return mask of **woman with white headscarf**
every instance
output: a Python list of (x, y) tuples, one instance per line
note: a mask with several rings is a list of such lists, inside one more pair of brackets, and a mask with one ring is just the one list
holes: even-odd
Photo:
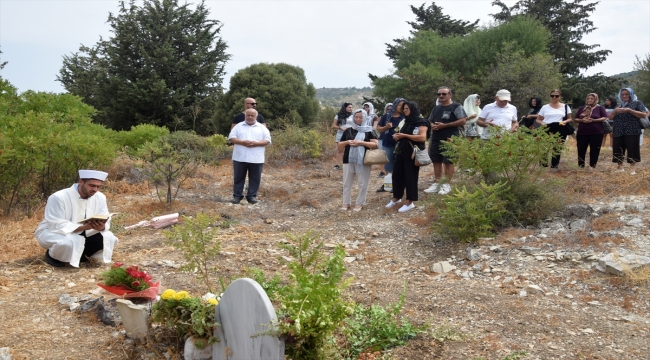
[(367, 114), (368, 120), (373, 128), (376, 128), (376, 126), (379, 120), (379, 118), (375, 113), (373, 104), (369, 102), (367, 102), (363, 104), (363, 109)]
[(363, 164), (366, 149), (374, 149), (378, 148), (378, 143), (377, 136), (372, 126), (372, 120), (363, 109), (358, 109), (353, 114), (353, 123), (351, 127), (345, 130), (338, 144), (339, 151), (343, 152), (343, 204), (341, 208), (342, 211), (347, 211), (351, 204), (351, 193), (355, 177), (357, 178), (358, 186), (358, 193), (353, 211), (358, 213), (365, 204), (367, 195), (371, 166)]
[(638, 119), (646, 116), (646, 108), (642, 101), (638, 100), (632, 88), (624, 88), (619, 91), (618, 96), (620, 106), (612, 111), (608, 118), (615, 121), (615, 125), (613, 135), (613, 157), (612, 161), (618, 165), (616, 172), (624, 172), (623, 162), (626, 158), (631, 167), (631, 175), (636, 174), (634, 168), (635, 164), (640, 161), (640, 149), (639, 136), (643, 132)]
[(481, 101), (479, 94), (471, 94), (464, 100), (463, 107), (467, 115), (467, 121), (465, 127), (465, 137), (475, 138), (479, 137), (481, 129), (477, 124), (478, 117), (481, 112), (481, 108), (479, 106)]

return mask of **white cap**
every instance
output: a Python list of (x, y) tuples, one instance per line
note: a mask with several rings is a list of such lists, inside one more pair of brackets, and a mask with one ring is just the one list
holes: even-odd
[(102, 181), (105, 181), (108, 175), (108, 173), (102, 171), (92, 170), (79, 170), (79, 178), (82, 179), (94, 179)]
[(508, 90), (502, 89), (496, 93), (496, 96), (499, 100), (504, 101), (511, 101), (511, 94)]

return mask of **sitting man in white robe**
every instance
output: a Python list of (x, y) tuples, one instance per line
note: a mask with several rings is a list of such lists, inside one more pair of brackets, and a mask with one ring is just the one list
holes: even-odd
[(110, 218), (104, 221), (98, 220), (89, 221), (83, 224), (83, 220), (98, 215), (108, 215), (108, 211), (105, 194), (100, 193), (99, 189), (108, 175), (106, 172), (91, 170), (79, 170), (79, 182), (66, 189), (58, 191), (49, 197), (46, 205), (44, 219), (34, 232), (40, 246), (46, 249), (45, 259), (48, 264), (58, 267), (63, 267), (67, 263), (74, 267), (79, 267), (79, 262), (88, 262), (90, 257), (102, 260), (106, 263), (111, 262), (113, 248), (118, 239), (109, 231), (110, 225)]

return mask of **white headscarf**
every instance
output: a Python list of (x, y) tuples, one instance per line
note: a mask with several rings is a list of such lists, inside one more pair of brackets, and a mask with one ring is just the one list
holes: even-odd
[[(471, 94), (464, 100), (463, 107), (468, 117), (468, 118), (472, 115), (479, 115), (481, 111), (480, 107), (476, 105), (476, 99), (480, 97), (479, 96), (478, 94)], [(472, 119), (467, 121), (467, 123), (473, 123), (477, 121), (479, 117), (476, 117)]]
[[(369, 107), (369, 111), (367, 113), (367, 119), (365, 120), (369, 121), (369, 125), (372, 125), (375, 115), (374, 107), (372, 103), (368, 102), (365, 102), (362, 107), (366, 105), (370, 106)], [(364, 123), (365, 125), (365, 122)]]
[[(361, 112), (363, 116), (362, 125), (358, 125), (355, 123), (353, 123), (352, 128), (358, 131), (356, 135), (354, 140), (364, 141), (367, 132), (371, 132), (373, 130), (372, 125), (368, 125), (368, 121), (369, 117), (365, 110), (359, 109), (353, 112), (353, 119), (357, 112), (358, 113)], [(358, 146), (354, 147), (350, 146), (350, 150), (348, 156), (348, 162), (350, 163), (363, 164), (363, 160), (365, 153), (365, 146)]]

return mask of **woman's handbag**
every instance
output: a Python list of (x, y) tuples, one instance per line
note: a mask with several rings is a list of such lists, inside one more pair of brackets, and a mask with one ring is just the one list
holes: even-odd
[(641, 128), (645, 129), (650, 128), (650, 119), (647, 117), (649, 116), (646, 116), (642, 118), (638, 118), (639, 123), (641, 127)]
[[(569, 136), (573, 135), (575, 131), (574, 127), (571, 124), (567, 123), (565, 125), (561, 125), (560, 132), (561, 130), (560, 134), (564, 136)], [(567, 120), (568, 116), (568, 105), (565, 104), (564, 107), (565, 111), (565, 115), (562, 120)]]
[(421, 150), (416, 146), (414, 146), (413, 152), (411, 158), (415, 160), (414, 162), (415, 166), (422, 167), (420, 166), (425, 166), (431, 164), (432, 162), (426, 149), (425, 150)]
[(385, 151), (381, 149), (369, 149), (371, 150), (366, 150), (363, 161), (363, 165), (381, 165), (389, 163), (389, 160), (387, 156)]
[(606, 120), (602, 122), (604, 130), (604, 134), (609, 134), (613, 132), (611, 125), (608, 120)]

